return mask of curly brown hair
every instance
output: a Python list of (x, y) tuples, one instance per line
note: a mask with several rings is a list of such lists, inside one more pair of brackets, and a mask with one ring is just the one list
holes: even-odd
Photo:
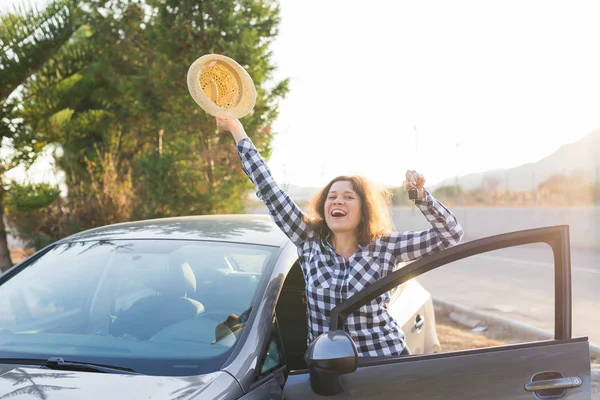
[(326, 239), (329, 235), (331, 231), (327, 225), (325, 218), (324, 205), (332, 185), (337, 182), (342, 181), (349, 181), (360, 199), (361, 205), (361, 218), (357, 234), (357, 242), (362, 246), (366, 245), (377, 238), (394, 231), (394, 226), (390, 215), (391, 195), (390, 190), (378, 189), (366, 179), (360, 176), (338, 176), (332, 180), (313, 198), (309, 204), (309, 219), (308, 221), (320, 240)]

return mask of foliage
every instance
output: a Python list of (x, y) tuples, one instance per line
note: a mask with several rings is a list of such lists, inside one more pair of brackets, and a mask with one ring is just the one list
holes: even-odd
[(241, 169), (234, 143), (229, 133), (217, 131), (214, 118), (206, 114), (194, 103), (187, 90), (187, 69), (196, 58), (207, 53), (224, 54), (238, 61), (250, 74), (258, 91), (253, 113), (242, 120), (248, 134), (265, 157), (270, 155), (271, 125), (278, 115), (278, 102), (288, 91), (287, 79), (276, 83), (272, 77), (274, 69), (270, 47), (278, 32), (279, 9), (274, 1), (228, 0), (198, 1), (116, 1), (108, 3), (89, 0), (79, 3), (79, 14), (83, 25), (63, 47), (65, 52), (80, 54), (80, 63), (68, 71), (57, 73), (59, 66), (40, 70), (36, 80), (23, 85), (23, 97), (28, 99), (19, 105), (24, 122), (36, 136), (39, 146), (55, 144), (63, 151), (56, 164), (64, 171), (68, 197), (60, 200), (63, 212), (68, 212), (68, 218), (58, 217), (59, 212), (52, 213), (55, 223), (64, 224), (58, 231), (67, 233), (72, 228), (87, 228), (120, 221), (182, 215), (243, 212), (245, 196), (251, 184)]
[(11, 183), (5, 201), (7, 211), (7, 220), (10, 225), (16, 230), (10, 233), (25, 239), (27, 248), (40, 248), (52, 242), (60, 235), (64, 236), (65, 232), (60, 230), (64, 223), (60, 220), (65, 218), (64, 201), (61, 197), (58, 189), (49, 184), (23, 184)]
[(59, 195), (59, 190), (51, 185), (45, 183), (39, 184), (23, 184), (13, 183), (9, 186), (8, 195), (6, 201), (7, 206), (14, 207), (15, 211), (20, 213), (24, 212), (28, 212), (49, 206), (53, 202), (56, 200)]
[[(30, 165), (44, 147), (39, 138), (39, 132), (32, 128), (23, 114), (23, 107), (28, 96), (40, 87), (37, 81), (38, 73), (49, 67), (58, 75), (61, 69), (55, 65), (71, 67), (71, 60), (81, 55), (63, 51), (64, 46), (70, 39), (79, 26), (77, 19), (77, 2), (72, 0), (56, 0), (49, 3), (44, 10), (18, 8), (15, 13), (0, 14), (0, 144), (3, 150), (0, 162), (0, 268), (3, 272), (12, 265), (7, 245), (6, 230), (4, 224), (4, 197), (7, 185), (5, 172), (20, 164)], [(30, 89), (28, 95), (23, 96), (23, 87), (29, 83)], [(36, 202), (30, 202), (29, 207), (33, 206)]]

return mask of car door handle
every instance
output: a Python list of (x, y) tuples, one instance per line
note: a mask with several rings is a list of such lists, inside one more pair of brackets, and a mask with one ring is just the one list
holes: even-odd
[(582, 385), (582, 379), (578, 377), (567, 377), (563, 378), (551, 379), (546, 380), (542, 380), (531, 382), (525, 383), (525, 390), (530, 392), (535, 391), (557, 389), (562, 389), (573, 388), (578, 387)]
[(414, 325), (413, 331), (415, 331), (420, 332), (423, 327), (424, 323), (424, 317), (422, 317), (419, 313), (416, 318), (416, 321)]

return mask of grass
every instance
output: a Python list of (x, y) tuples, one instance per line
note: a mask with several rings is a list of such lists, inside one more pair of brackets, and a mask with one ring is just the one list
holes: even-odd
[[(435, 307), (435, 314), (438, 337), (442, 346), (442, 351), (446, 351), (441, 342), (446, 339), (454, 350), (478, 348), (520, 343), (533, 342), (546, 339), (533, 334), (525, 332), (517, 329), (496, 324), (490, 324), (484, 321), (469, 321), (477, 326), (481, 325), (485, 326), (485, 330), (481, 332), (471, 332), (472, 326), (466, 326), (460, 323), (460, 319), (453, 318), (452, 314), (440, 307)], [(462, 340), (462, 342), (453, 344), (453, 341)], [(449, 335), (448, 339), (443, 337)], [(453, 340), (453, 336), (458, 337)], [(456, 348), (455, 346), (465, 346)]]

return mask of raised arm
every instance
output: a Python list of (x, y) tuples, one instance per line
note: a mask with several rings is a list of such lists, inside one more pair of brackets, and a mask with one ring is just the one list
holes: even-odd
[(275, 182), (266, 163), (248, 136), (239, 120), (228, 120), (217, 118), (217, 127), (231, 132), (235, 140), (238, 153), (242, 163), (242, 169), (253, 183), (257, 191), (257, 195), (266, 205), (273, 220), (279, 227), (292, 241), (298, 247), (309, 238), (311, 233), (310, 229), (301, 210), (285, 192)]
[(425, 195), (423, 199), (415, 200), (415, 203), (429, 222), (431, 223), (432, 228), (426, 230), (418, 231), (395, 232), (382, 240), (388, 241), (388, 248), (397, 260), (406, 262), (418, 259), (428, 254), (436, 252), (452, 246), (458, 243), (462, 238), (464, 234), (463, 230), (454, 214), (438, 201), (425, 189)]
[(418, 259), (428, 254), (453, 246), (461, 240), (464, 234), (463, 230), (454, 214), (428, 192), (424, 187), (425, 180), (423, 176), (415, 171), (407, 171), (406, 176), (405, 189), (416, 188), (418, 192), (418, 197), (414, 202), (433, 227), (427, 230), (418, 231), (394, 232), (388, 236), (380, 239), (386, 244), (387, 250), (399, 261), (407, 262)]

